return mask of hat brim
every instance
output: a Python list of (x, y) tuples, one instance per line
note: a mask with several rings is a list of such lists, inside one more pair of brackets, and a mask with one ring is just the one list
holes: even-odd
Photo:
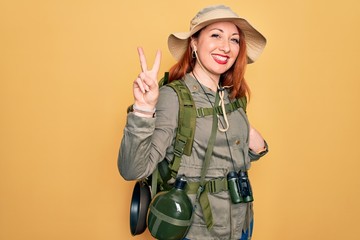
[(242, 18), (215, 18), (201, 23), (194, 27), (191, 31), (187, 32), (183, 32), (173, 33), (169, 35), (168, 40), (168, 47), (170, 52), (176, 60), (180, 59), (186, 50), (188, 46), (188, 40), (192, 35), (208, 25), (217, 22), (224, 21), (233, 23), (242, 30), (245, 36), (245, 40), (247, 48), (248, 63), (252, 63), (256, 61), (264, 50), (266, 43), (266, 38), (258, 31), (246, 20)]

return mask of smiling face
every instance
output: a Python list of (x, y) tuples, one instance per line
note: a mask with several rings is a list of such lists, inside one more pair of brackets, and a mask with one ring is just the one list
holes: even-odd
[[(209, 25), (202, 29), (198, 37), (193, 39), (193, 45), (196, 47), (198, 59), (206, 70), (214, 77), (219, 78), (221, 74), (225, 73), (233, 65), (236, 60), (239, 53), (240, 48), (239, 44), (240, 38), (239, 31), (235, 24), (228, 22), (218, 22)], [(197, 63), (196, 63), (194, 69), (202, 67)]]

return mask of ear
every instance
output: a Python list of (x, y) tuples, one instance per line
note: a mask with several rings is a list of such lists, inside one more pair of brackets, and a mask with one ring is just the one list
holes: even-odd
[(194, 38), (192, 38), (191, 41), (191, 47), (193, 51), (197, 51), (196, 43), (194, 42), (196, 42)]

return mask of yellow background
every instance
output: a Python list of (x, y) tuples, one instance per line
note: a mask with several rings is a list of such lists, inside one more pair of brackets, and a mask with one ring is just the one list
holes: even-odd
[[(194, 1), (56, 0), (40, 1), (2, 0), (0, 7), (0, 239), (7, 240), (73, 240), (84, 239), (89, 240), (150, 239), (148, 232), (132, 239), (129, 229), (129, 205), (134, 182), (126, 182), (118, 175), (116, 160), (126, 116), (126, 107), (132, 103), (132, 82), (140, 70), (136, 47), (143, 46), (150, 66), (158, 48), (163, 51), (161, 74), (175, 62), (167, 50), (166, 42), (168, 34), (175, 31), (186, 31), (190, 20), (200, 8), (220, 1)], [(249, 66), (246, 76), (253, 93), (248, 113), (253, 125), (261, 131), (270, 145), (270, 153), (260, 161), (254, 164), (250, 172), (255, 198), (255, 240), (358, 239), (360, 232), (358, 225), (360, 213), (360, 159), (359, 155), (360, 113), (360, 67), (359, 60), (360, 26), (359, 1), (289, 0), (227, 1), (223, 2), (245, 17), (268, 38), (268, 45), (257, 63)]]

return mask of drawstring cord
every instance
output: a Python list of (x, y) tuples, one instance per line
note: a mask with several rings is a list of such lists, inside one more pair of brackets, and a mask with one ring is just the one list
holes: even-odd
[[(221, 104), (221, 108), (223, 113), (225, 123), (225, 127), (223, 129), (218, 122), (218, 130), (222, 132), (226, 132), (229, 128), (230, 125), (229, 124), (226, 112), (225, 105), (224, 97), (225, 93), (224, 92), (226, 88), (230, 88), (233, 86), (229, 86), (219, 87), (218, 85), (218, 89), (220, 98), (219, 107)], [(219, 115), (216, 116), (219, 118)]]

